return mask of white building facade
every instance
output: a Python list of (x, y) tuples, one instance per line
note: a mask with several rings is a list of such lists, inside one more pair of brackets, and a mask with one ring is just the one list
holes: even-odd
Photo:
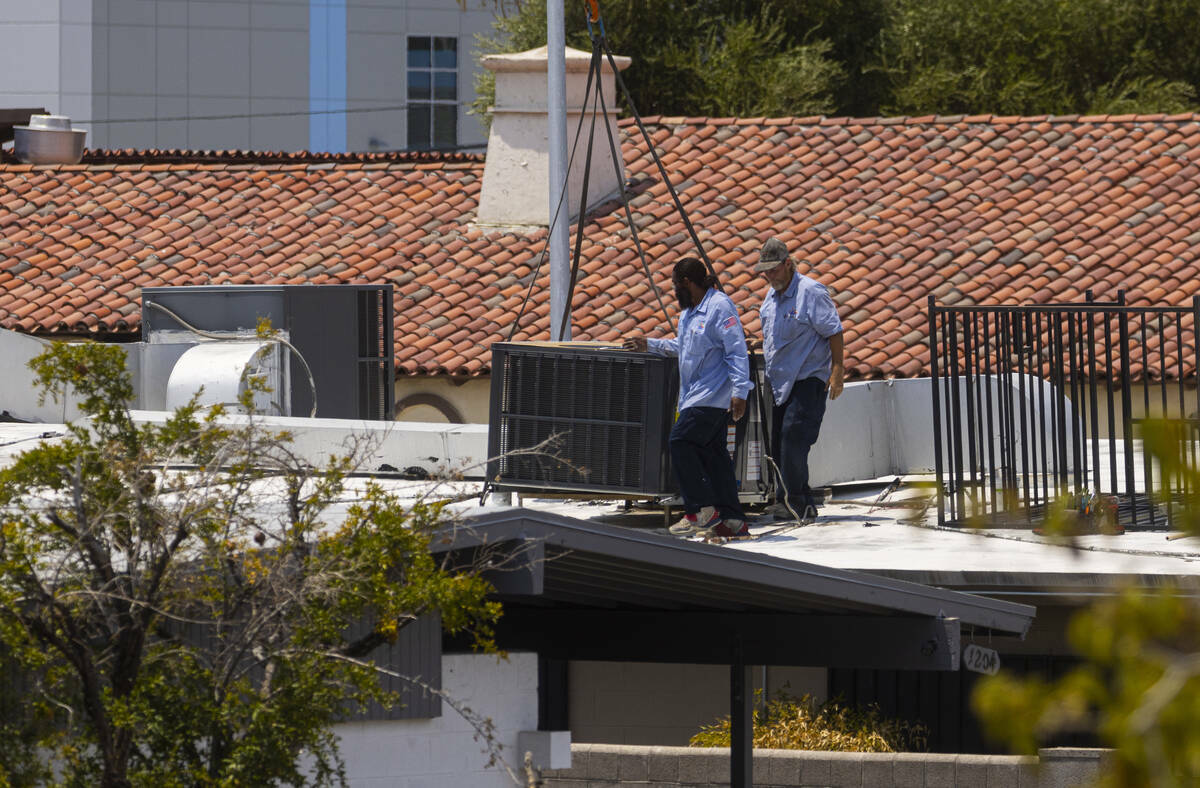
[(0, 0), (0, 107), (33, 107), (71, 116), (76, 126), (88, 129), (88, 148), (364, 152), (372, 150), (483, 148), (487, 132), (467, 108), (474, 95), (475, 35), (490, 32), (494, 11), (485, 3), (458, 4), (451, 0), (13, 0)]
[(433, 788), (444, 785), (459, 788), (513, 788), (512, 773), (521, 773), (524, 754), (521, 749), (521, 732), (536, 732), (538, 721), (538, 675), (536, 654), (512, 652), (505, 658), (482, 654), (445, 655), (442, 659), (442, 683), (447, 696), (493, 724), (494, 745), (502, 762), (491, 763), (491, 753), (471, 722), (444, 702), (440, 716), (428, 719), (358, 721), (335, 726), (350, 788)]

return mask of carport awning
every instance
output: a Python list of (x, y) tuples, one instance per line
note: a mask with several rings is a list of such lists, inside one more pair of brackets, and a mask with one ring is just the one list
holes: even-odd
[(808, 563), (794, 561), (519, 508), (489, 510), (469, 517), (435, 549), (442, 551), (493, 550), (498, 569), (489, 575), (506, 610), (497, 634), (502, 649), (531, 649), (560, 658), (729, 663), (734, 647), (752, 664), (824, 665), (957, 670), (960, 628), (965, 624), (980, 632), (1022, 636), (1028, 630), (1036, 611), (1030, 606)]

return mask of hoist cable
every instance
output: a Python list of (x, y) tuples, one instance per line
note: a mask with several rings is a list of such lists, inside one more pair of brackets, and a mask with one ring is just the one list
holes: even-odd
[[(651, 156), (669, 192), (691, 238), (710, 275), (716, 278), (716, 272), (672, 184), (665, 168), (655, 150), (654, 144), (638, 112), (627, 87), (616, 65), (615, 59), (603, 36), (600, 41), (614, 75), (615, 80), (627, 102), (632, 116), (641, 132)], [(724, 292), (719, 282), (718, 287)]]
[[(583, 177), (576, 231), (576, 241), (566, 296), (563, 306), (563, 312), (559, 325), (559, 335), (554, 341), (561, 341), (570, 315), (574, 289), (577, 279), (584, 233), (588, 191), (595, 135), (596, 115), (596, 98), (585, 91), (584, 104), (581, 108), (581, 120), (587, 109), (586, 103), (590, 98), (592, 102), (591, 122), (584, 162)], [(589, 70), (588, 85), (592, 85), (592, 75), (596, 76), (595, 84), (597, 88), (596, 94), (602, 93), (602, 84), (599, 73), (600, 63), (599, 51), (594, 48)]]
[[(624, 183), (621, 182), (619, 192), (627, 223), (630, 229), (631, 236), (649, 284), (668, 325), (671, 323), (671, 316), (664, 304), (659, 290), (654, 283), (645, 252), (641, 243), (637, 227), (634, 221)], [(613, 163), (620, 177), (619, 155), (618, 150), (611, 127), (606, 122), (605, 128)], [(607, 119), (607, 108), (602, 89), (598, 91), (602, 111)]]

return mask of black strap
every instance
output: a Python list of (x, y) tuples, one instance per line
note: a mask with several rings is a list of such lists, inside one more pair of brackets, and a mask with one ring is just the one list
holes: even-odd
[(585, 93), (585, 102), (581, 109), (581, 125), (583, 115), (586, 111), (586, 102), (590, 99), (592, 103), (591, 123), (584, 164), (583, 178), (578, 217), (575, 246), (566, 298), (563, 305), (563, 312), (559, 325), (559, 336), (553, 339), (563, 341), (562, 333), (566, 326), (571, 310), (574, 288), (577, 280), (586, 220), (587, 201), (596, 124), (596, 98), (590, 95), (593, 73), (596, 77), (595, 83), (597, 95), (602, 93), (602, 82), (600, 78), (600, 51), (594, 47), (588, 75), (588, 89)]

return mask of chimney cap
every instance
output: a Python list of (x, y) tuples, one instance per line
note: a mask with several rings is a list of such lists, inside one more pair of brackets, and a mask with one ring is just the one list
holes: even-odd
[[(489, 55), (482, 58), (481, 62), (484, 67), (494, 72), (547, 72), (548, 47), (544, 45), (524, 52)], [(565, 47), (565, 68), (567, 72), (588, 72), (592, 54), (571, 47)], [(627, 56), (614, 55), (613, 59), (619, 70), (623, 70), (631, 64), (631, 58)], [(612, 72), (607, 58), (602, 58), (602, 70)]]
[(16, 126), (13, 128), (22, 129), (63, 131), (68, 131), (72, 130), (71, 122), (68, 116), (48, 114), (32, 114), (26, 126)]

